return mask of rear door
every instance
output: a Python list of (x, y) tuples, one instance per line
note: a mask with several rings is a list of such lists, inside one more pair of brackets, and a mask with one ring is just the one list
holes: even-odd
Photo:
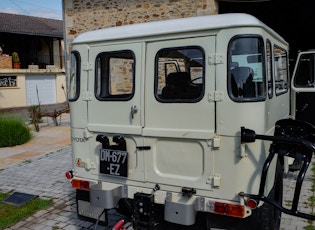
[(145, 164), (146, 180), (150, 182), (161, 183), (178, 186), (207, 187), (204, 182), (211, 172), (213, 159), (211, 157), (211, 153), (209, 145), (214, 134), (215, 104), (211, 98), (214, 92), (215, 87), (214, 80), (215, 70), (214, 65), (210, 65), (208, 61), (215, 51), (215, 39), (213, 35), (203, 37), (152, 42), (148, 43), (146, 47), (145, 95), (144, 99), (145, 103), (145, 120), (143, 134), (146, 148), (145, 155)]
[(90, 152), (94, 153), (96, 158), (100, 165), (99, 170), (100, 175), (119, 177), (127, 177), (130, 179), (143, 180), (143, 174), (142, 153), (137, 154), (137, 146), (143, 146), (142, 130), (143, 116), (141, 96), (142, 92), (141, 84), (142, 80), (142, 43), (125, 44), (91, 47), (89, 56), (90, 70), (96, 76), (90, 78), (86, 97), (88, 110), (88, 130), (93, 136), (95, 144), (90, 146)]
[(304, 52), (299, 54), (296, 66), (295, 67), (293, 75), (291, 96), (292, 100), (292, 111), (295, 116), (295, 119), (304, 121), (309, 122), (315, 125), (315, 102), (314, 98), (315, 94), (315, 52)]

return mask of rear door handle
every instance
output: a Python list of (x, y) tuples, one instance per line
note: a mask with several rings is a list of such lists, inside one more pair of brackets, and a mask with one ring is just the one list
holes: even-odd
[(134, 118), (134, 113), (135, 115), (138, 111), (138, 109), (136, 105), (132, 105), (131, 108), (131, 116), (133, 120)]

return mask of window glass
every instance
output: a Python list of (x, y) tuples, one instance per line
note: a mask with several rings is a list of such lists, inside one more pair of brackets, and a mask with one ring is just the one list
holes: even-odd
[(96, 64), (96, 82), (95, 93), (96, 97), (100, 100), (129, 100), (133, 96), (134, 88), (134, 83), (135, 63), (134, 56), (132, 51), (121, 51), (117, 52), (100, 53), (97, 57)]
[(155, 93), (157, 100), (164, 102), (194, 102), (198, 101), (202, 98), (204, 89), (204, 76), (205, 60), (203, 50), (199, 47), (177, 47), (175, 48), (169, 48), (160, 50), (157, 54), (156, 59), (156, 75)]
[(315, 54), (311, 53), (301, 54), (300, 58), (296, 71), (295, 75), (294, 84), (295, 87), (307, 87), (305, 88), (311, 87), (315, 87), (315, 70), (314, 72), (315, 64)]
[(273, 96), (273, 79), (272, 62), (272, 47), (270, 41), (267, 41), (266, 46), (267, 64), (267, 72), (268, 90), (268, 96), (270, 100)]
[(287, 53), (284, 49), (283, 49), (274, 45), (274, 65), (275, 71), (274, 75), (275, 83), (275, 89), (276, 95), (279, 95), (287, 92), (288, 90), (289, 85), (288, 76), (288, 65), (287, 60), (288, 62)]
[(266, 95), (264, 61), (264, 53), (263, 40), (259, 37), (243, 37), (236, 37), (232, 39), (229, 45), (229, 71), (228, 84), (229, 94), (232, 99), (236, 101), (255, 101), (264, 100)]
[(72, 101), (76, 100), (79, 96), (79, 91), (80, 69), (80, 57), (79, 52), (74, 51), (74, 52), (71, 53), (71, 60), (69, 84), (69, 90), (68, 92), (69, 100)]

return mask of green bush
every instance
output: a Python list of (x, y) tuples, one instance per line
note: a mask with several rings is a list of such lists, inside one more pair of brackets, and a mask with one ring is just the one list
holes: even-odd
[(0, 147), (10, 147), (23, 144), (30, 140), (32, 136), (30, 129), (23, 123), (22, 119), (21, 119), (14, 117), (0, 117)]

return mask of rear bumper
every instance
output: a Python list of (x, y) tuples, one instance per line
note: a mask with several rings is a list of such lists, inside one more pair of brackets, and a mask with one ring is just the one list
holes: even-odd
[[(196, 195), (185, 195), (182, 193), (178, 193), (160, 190), (154, 191), (138, 187), (124, 185), (105, 182), (100, 182), (90, 186), (89, 194), (90, 206), (98, 210), (101, 209), (112, 209), (117, 207), (120, 199), (129, 199), (133, 200), (134, 212), (140, 212), (135, 216), (150, 213), (149, 207), (156, 205), (154, 204), (164, 205), (164, 220), (172, 223), (184, 225), (194, 225), (197, 213), (198, 212), (207, 212), (240, 218), (244, 218), (251, 215), (251, 210), (247, 207), (246, 207), (242, 198), (240, 198), (241, 202), (233, 202), (224, 200), (220, 200)], [(147, 208), (147, 211), (143, 211)]]

